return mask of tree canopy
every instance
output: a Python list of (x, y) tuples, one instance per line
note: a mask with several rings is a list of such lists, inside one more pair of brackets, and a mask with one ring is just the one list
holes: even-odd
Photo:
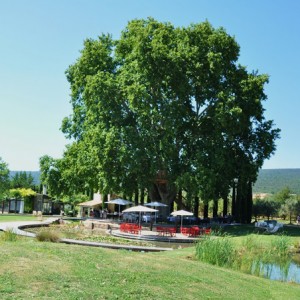
[(3, 197), (5, 193), (9, 188), (9, 182), (10, 184), (9, 177), (9, 171), (7, 163), (4, 162), (0, 156), (0, 198), (4, 198)]
[(247, 202), (249, 187), (256, 179), (258, 171), (264, 160), (270, 157), (275, 151), (275, 142), (279, 135), (279, 129), (275, 128), (272, 120), (265, 120), (263, 103), (267, 98), (264, 92), (264, 86), (268, 81), (268, 76), (257, 72), (249, 72), (238, 63), (239, 45), (223, 28), (213, 28), (209, 22), (194, 24), (187, 27), (176, 28), (171, 23), (163, 23), (150, 18), (144, 20), (136, 20), (130, 21), (118, 40), (114, 40), (111, 35), (101, 35), (97, 40), (89, 39), (85, 40), (81, 55), (74, 64), (69, 67), (66, 73), (71, 89), (72, 115), (63, 119), (62, 130), (73, 142), (67, 149), (61, 162), (61, 179), (66, 178), (78, 187), (96, 189), (106, 193), (113, 191), (131, 195), (138, 189), (147, 189), (151, 198), (170, 204), (176, 197), (178, 191), (184, 189), (190, 196), (199, 196), (201, 192), (206, 198), (213, 199), (228, 194), (234, 178), (239, 178), (238, 193), (241, 199), (240, 211)]

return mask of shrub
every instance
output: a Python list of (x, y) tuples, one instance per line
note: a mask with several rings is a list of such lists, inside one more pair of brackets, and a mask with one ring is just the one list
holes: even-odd
[(45, 241), (54, 242), (58, 242), (60, 239), (59, 235), (55, 232), (47, 230), (45, 230), (38, 232), (36, 235), (37, 240), (40, 241), (44, 242)]
[(12, 230), (14, 229), (9, 229), (6, 231), (4, 231), (4, 233), (2, 237), (2, 239), (3, 241), (7, 241), (12, 242), (17, 241), (18, 237), (18, 235)]

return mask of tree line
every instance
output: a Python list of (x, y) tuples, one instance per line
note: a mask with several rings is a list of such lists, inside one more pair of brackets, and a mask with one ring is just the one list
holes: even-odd
[(256, 219), (259, 217), (268, 218), (266, 219), (275, 218), (280, 218), (289, 220), (290, 223), (292, 223), (292, 220), (297, 220), (297, 217), (300, 216), (300, 196), (291, 192), (290, 188), (286, 187), (274, 194), (268, 194), (265, 198), (258, 197), (254, 199), (253, 210), (253, 215)]
[(10, 199), (23, 199), (25, 206), (25, 211), (30, 212), (32, 209), (33, 197), (41, 190), (40, 186), (35, 184), (33, 174), (23, 171), (13, 173), (15, 174), (10, 178), (10, 172), (7, 163), (3, 161), (0, 156), (0, 199), (1, 207), (0, 209), (3, 213), (6, 202)]

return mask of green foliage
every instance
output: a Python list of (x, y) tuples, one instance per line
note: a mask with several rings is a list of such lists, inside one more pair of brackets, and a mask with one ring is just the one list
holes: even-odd
[(9, 189), (9, 172), (8, 165), (3, 161), (1, 157), (0, 158), (0, 199), (4, 197), (5, 192)]
[(234, 248), (228, 237), (206, 237), (200, 239), (196, 246), (196, 256), (199, 260), (215, 265), (222, 267), (231, 267), (236, 257), (236, 253)]
[(289, 194), (289, 198), (286, 198), (283, 204), (281, 205), (279, 213), (280, 215), (285, 217), (289, 216), (290, 224), (292, 221), (292, 217), (296, 217), (296, 216), (300, 211), (300, 201), (296, 199), (297, 198), (290, 195)]
[(267, 217), (268, 219), (272, 216), (277, 216), (278, 214), (278, 210), (280, 207), (280, 203), (279, 203), (275, 200), (271, 198), (260, 199), (258, 198), (259, 199), (254, 199), (253, 204), (253, 214), (255, 217), (260, 216)]
[(272, 250), (276, 256), (287, 256), (290, 252), (291, 247), (290, 243), (288, 239), (285, 235), (281, 235), (283, 236), (279, 236), (279, 238), (272, 241), (271, 246), (272, 246)]
[(22, 171), (18, 172), (16, 172), (11, 179), (11, 188), (15, 189), (18, 188), (25, 188), (29, 189), (30, 188), (34, 188), (34, 178), (30, 172)]
[[(80, 57), (65, 71), (70, 84), (73, 113), (63, 120), (62, 131), (74, 141), (67, 147), (62, 160), (54, 160), (46, 156), (41, 159), (42, 180), (48, 185), (52, 195), (70, 194), (72, 192), (99, 190), (103, 193), (115, 192), (133, 195), (137, 189), (147, 189), (150, 198), (163, 201), (170, 205), (179, 189), (185, 189), (188, 196), (183, 204), (189, 207), (192, 198), (200, 195), (200, 188), (206, 200), (227, 197), (234, 178), (239, 177), (239, 194), (243, 192), (254, 180), (264, 160), (275, 152), (275, 141), (279, 136), (279, 129), (274, 128), (273, 121), (265, 120), (263, 102), (267, 97), (263, 91), (269, 76), (255, 72), (248, 73), (238, 62), (240, 48), (235, 39), (222, 28), (215, 29), (208, 21), (176, 29), (172, 24), (159, 22), (152, 18), (131, 20), (116, 41), (109, 35), (100, 35), (97, 40), (86, 39)], [(164, 174), (165, 185), (160, 184), (157, 179), (159, 174)], [(51, 166), (55, 167), (55, 175), (51, 170)]]
[(58, 233), (51, 230), (43, 229), (45, 230), (39, 231), (36, 235), (36, 239), (41, 242), (58, 242), (60, 239), (60, 237)]
[(3, 234), (1, 238), (3, 240), (1, 241), (12, 242), (16, 242), (18, 240), (18, 236), (14, 231), (13, 229), (7, 229)]

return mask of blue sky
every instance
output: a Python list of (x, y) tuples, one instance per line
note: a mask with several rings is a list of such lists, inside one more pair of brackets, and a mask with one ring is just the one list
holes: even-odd
[(277, 141), (277, 152), (266, 162), (262, 168), (300, 168), (300, 140), (299, 136), (300, 128), (298, 117), (300, 110), (300, 1), (292, 0), (144, 0), (0, 0), (0, 156), (8, 165), (10, 170), (39, 170), (39, 157), (47, 154), (55, 158), (61, 157), (65, 146), (68, 142), (59, 129), (63, 118), (71, 113), (71, 107), (69, 103), (69, 86), (65, 76), (65, 70), (75, 62), (86, 38), (95, 38), (102, 33), (110, 33), (117, 39), (129, 20), (151, 16), (162, 22), (170, 22), (176, 26), (185, 26), (207, 20), (215, 27), (224, 27), (229, 34), (235, 37), (241, 48), (239, 63), (248, 67), (248, 71), (256, 70), (270, 75), (270, 83), (265, 87), (269, 99), (264, 103), (266, 119), (273, 119), (277, 127), (281, 128), (281, 139)]

